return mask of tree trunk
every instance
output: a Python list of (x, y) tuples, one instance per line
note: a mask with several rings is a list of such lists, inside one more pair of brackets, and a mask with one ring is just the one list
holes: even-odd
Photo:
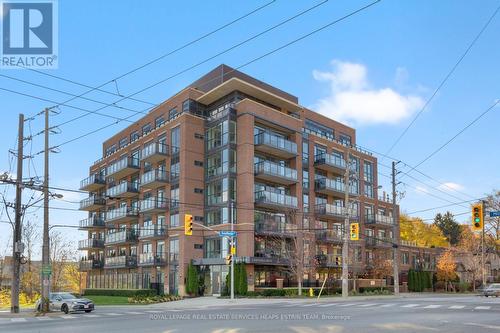
[(302, 294), (302, 280), (299, 276), (298, 281), (298, 295), (301, 296)]

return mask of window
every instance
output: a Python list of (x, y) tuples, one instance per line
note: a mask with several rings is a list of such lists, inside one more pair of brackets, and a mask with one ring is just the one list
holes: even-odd
[(164, 116), (161, 116), (155, 119), (155, 128), (157, 128), (164, 124), (165, 122), (164, 118), (162, 117)]
[(346, 134), (340, 134), (338, 139), (342, 144), (346, 145), (350, 145), (351, 143), (351, 136), (350, 136)]
[(355, 247), (354, 250), (354, 260), (357, 262), (361, 262), (362, 260), (362, 252), (360, 247)]
[(368, 183), (364, 183), (364, 195), (369, 198), (373, 198), (374, 194), (373, 187), (372, 185)]
[[(229, 208), (227, 207), (221, 207), (221, 208), (213, 210), (208, 211), (206, 214), (205, 225), (209, 226), (229, 223)], [(233, 207), (232, 218), (233, 216), (233, 223), (235, 223), (236, 213), (236, 209), (237, 208)]]
[(208, 205), (217, 204), (227, 202), (230, 197), (233, 201), (235, 199), (236, 191), (236, 180), (233, 178), (229, 178), (225, 177), (227, 178), (220, 179), (210, 183), (206, 186), (207, 200)]
[(121, 148), (125, 147), (128, 143), (128, 138), (126, 137), (121, 139), (120, 139), (118, 147)]
[(373, 163), (372, 163), (368, 161), (364, 161), (364, 181), (369, 183), (373, 183)]
[(207, 150), (213, 149), (230, 143), (236, 143), (236, 123), (233, 121), (226, 120), (206, 130), (206, 140)]
[(314, 156), (315, 158), (319, 156), (323, 155), (327, 153), (327, 151), (326, 147), (318, 145), (314, 145)]
[(410, 260), (409, 255), (409, 253), (407, 252), (402, 252), (402, 264), (404, 265), (408, 265)]
[(236, 172), (236, 150), (227, 148), (222, 150), (217, 151), (211, 154), (207, 157), (206, 168), (207, 177), (210, 177), (222, 175), (228, 172)]
[(130, 142), (133, 142), (137, 140), (140, 136), (139, 132), (137, 131), (135, 131), (131, 133), (130, 136)]
[(204, 240), (204, 257), (207, 258), (218, 258), (225, 257), (229, 252), (229, 239), (225, 238), (210, 238)]
[(195, 160), (194, 163), (195, 166), (203, 167), (203, 162), (201, 161)]
[(306, 132), (313, 133), (316, 135), (332, 140), (334, 139), (334, 130), (330, 128), (311, 120), (307, 119), (306, 118), (305, 126)]
[(308, 212), (309, 210), (309, 195), (305, 194), (303, 196), (303, 204), (304, 212)]
[(116, 144), (114, 144), (112, 145), (107, 148), (106, 149), (105, 155), (108, 156), (112, 154), (116, 151)]
[(172, 153), (176, 153), (179, 152), (180, 148), (180, 126), (177, 126), (171, 130), (171, 141), (170, 139), (171, 145)]
[(199, 188), (194, 188), (194, 193), (201, 194), (203, 193), (203, 189)]
[(174, 214), (170, 215), (170, 225), (171, 229), (173, 227), (178, 227), (179, 225), (179, 214), (177, 213), (178, 214)]
[(307, 191), (309, 188), (309, 172), (305, 170), (304, 169), (302, 173), (303, 177), (302, 176), (303, 180), (302, 185), (303, 187), (303, 191)]
[(171, 108), (173, 109), (169, 110), (168, 119), (169, 121), (173, 119), (177, 116), (178, 112), (177, 114), (177, 109), (175, 108)]
[(175, 186), (171, 186), (170, 195), (170, 199), (173, 201), (178, 201), (179, 199), (179, 186), (177, 185), (173, 185)]
[(202, 140), (204, 139), (204, 135), (203, 134), (195, 133), (194, 136), (196, 139), (200, 139)]
[(143, 135), (145, 135), (149, 133), (152, 129), (152, 125), (149, 123), (147, 124), (142, 127), (142, 131)]
[(309, 142), (305, 140), (303, 140), (302, 145), (302, 158), (303, 168), (307, 168), (309, 163)]

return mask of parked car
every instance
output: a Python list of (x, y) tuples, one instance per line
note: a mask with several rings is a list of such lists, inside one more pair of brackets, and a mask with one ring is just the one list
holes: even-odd
[(500, 283), (494, 283), (489, 285), (485, 288), (484, 288), (482, 292), (485, 297), (492, 296), (499, 297), (500, 295)]
[[(49, 294), (49, 309), (52, 311), (61, 311), (67, 314), (67, 313), (71, 312), (84, 311), (88, 313), (94, 310), (94, 304), (91, 300), (84, 298), (80, 298), (70, 293), (66, 292), (57, 292)], [(37, 311), (41, 311), (41, 298), (35, 303), (35, 308)]]

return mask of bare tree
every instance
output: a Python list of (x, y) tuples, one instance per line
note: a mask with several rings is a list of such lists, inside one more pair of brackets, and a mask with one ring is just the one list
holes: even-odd
[[(500, 217), (489, 217), (489, 215), (486, 215), (485, 226), (485, 231), (488, 236), (492, 239), (494, 244), (493, 246), (498, 254), (500, 250)], [(493, 211), (500, 211), (500, 190), (493, 190), (492, 193), (487, 196), (486, 203), (487, 209)]]
[(65, 240), (60, 232), (56, 231), (51, 231), (50, 236), (50, 256), (52, 268), (52, 279), (51, 277), (52, 290), (59, 290), (65, 287), (64, 278), (65, 267), (72, 259), (72, 258), (76, 257), (77, 251), (74, 250), (73, 245), (70, 241)]
[(35, 253), (36, 254), (35, 250), (36, 246), (40, 239), (40, 232), (37, 226), (32, 219), (28, 219), (23, 222), (22, 231), (22, 236), (26, 251), (27, 256), (26, 260), (27, 270), (23, 272), (22, 281), (21, 279), (23, 289), (31, 298), (34, 290), (38, 290), (39, 283), (38, 270), (33, 267), (32, 263), (32, 259)]

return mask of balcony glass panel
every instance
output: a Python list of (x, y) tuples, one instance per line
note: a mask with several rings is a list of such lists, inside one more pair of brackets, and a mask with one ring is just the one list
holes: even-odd
[(262, 173), (289, 179), (297, 181), (297, 170), (293, 169), (283, 166), (279, 164), (268, 161), (262, 161), (255, 164), (255, 173)]
[(254, 144), (259, 145), (265, 145), (282, 150), (288, 152), (292, 154), (297, 154), (297, 147), (296, 143), (289, 140), (283, 138), (277, 135), (267, 132), (262, 132), (254, 135)]
[(296, 197), (279, 193), (272, 192), (263, 190), (262, 191), (255, 192), (255, 201), (270, 204), (279, 205), (296, 208), (298, 205)]

